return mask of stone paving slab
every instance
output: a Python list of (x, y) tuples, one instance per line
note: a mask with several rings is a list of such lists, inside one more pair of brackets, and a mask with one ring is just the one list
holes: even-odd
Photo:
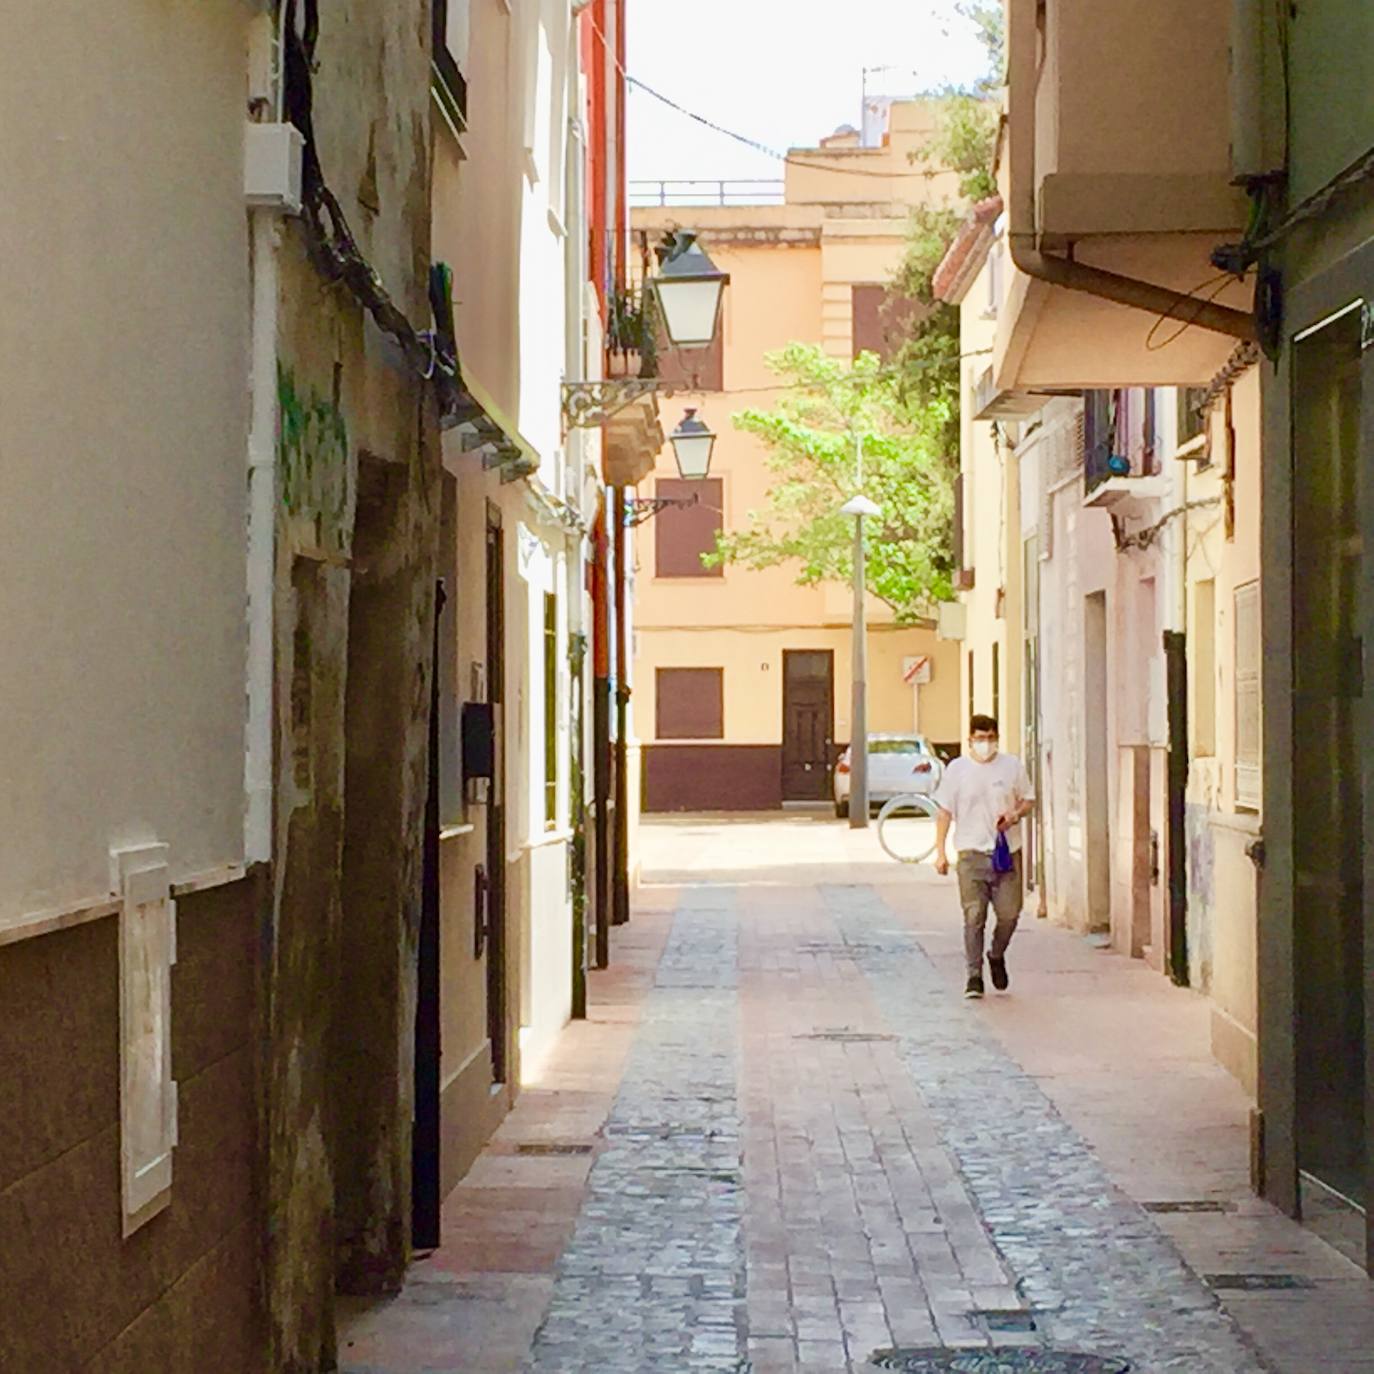
[[(570, 1028), (567, 1039), (601, 1036), (601, 1058), (556, 1052), (557, 1075), (524, 1100), (445, 1210), (445, 1243), (361, 1346), (347, 1374), (695, 1374), (876, 1374), (870, 1358), (883, 1349), (938, 1349), (948, 1368), (1021, 1370), (1032, 1356), (1067, 1350), (1130, 1361), (1132, 1372), (1186, 1370), (1207, 1374), (1374, 1374), (1374, 1304), (1370, 1286), (1346, 1260), (1245, 1191), (1244, 1094), (1206, 1057), (1206, 1004), (1142, 968), (1029, 920), (1013, 945), (1013, 995), (966, 1005), (960, 997), (959, 913), (949, 884), (878, 858), (871, 835), (807, 818), (644, 827), (647, 877), (631, 925), (615, 932), (622, 973), (593, 979), (593, 1025)], [(1213, 1293), (1201, 1273), (1297, 1273), (1312, 1285), (1300, 1291)], [(517, 1159), (520, 1142), (566, 1140), (572, 1122), (596, 1143), (593, 1157)], [(1147, 1211), (1140, 1203), (1172, 1201), (1183, 1210)]]
[(613, 1374), (617, 1371), (670, 1370), (704, 1374), (741, 1369), (744, 1292), (743, 1231), (745, 1203), (741, 1171), (741, 1138), (737, 1092), (737, 919), (732, 900), (691, 891), (683, 896), (642, 1017), (639, 1034), (603, 1133), (605, 1144), (594, 1164), (575, 1231), (557, 1267), (551, 1300), (525, 1368), (532, 1374)]

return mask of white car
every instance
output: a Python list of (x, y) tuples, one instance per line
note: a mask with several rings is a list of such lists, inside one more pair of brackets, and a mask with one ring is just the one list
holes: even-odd
[[(933, 792), (942, 777), (944, 766), (926, 737), (916, 734), (877, 733), (868, 735), (868, 785), (870, 808), (877, 808), (895, 796), (914, 793), (928, 794)], [(833, 783), (835, 813), (838, 819), (848, 817), (851, 775), (851, 749), (846, 747), (836, 764)]]

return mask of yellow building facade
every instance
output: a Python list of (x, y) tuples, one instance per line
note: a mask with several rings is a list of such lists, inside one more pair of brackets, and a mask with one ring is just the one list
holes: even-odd
[[(698, 554), (713, 545), (715, 530), (739, 529), (766, 506), (771, 478), (762, 441), (733, 427), (732, 416), (747, 408), (770, 409), (783, 394), (765, 356), (793, 341), (820, 344), (830, 356), (847, 361), (876, 339), (883, 293), (902, 257), (910, 208), (919, 202), (957, 203), (956, 177), (923, 164), (918, 154), (934, 131), (934, 108), (926, 102), (894, 102), (881, 143), (863, 147), (859, 135), (844, 129), (815, 149), (793, 149), (778, 200), (771, 204), (639, 207), (632, 212), (632, 229), (649, 244), (676, 227), (694, 229), (714, 263), (731, 277), (724, 298), (719, 361), (708, 360), (664, 408), (664, 429), (671, 429), (688, 407), (717, 435), (710, 478), (699, 486), (701, 508), (665, 511), (635, 530), (633, 729), (641, 748), (645, 811), (748, 809), (830, 800), (832, 767), (850, 732), (852, 593), (847, 585), (798, 586), (795, 567), (705, 569)], [(868, 720), (870, 732), (919, 731), (941, 745), (960, 738), (958, 646), (937, 640), (933, 625), (898, 626), (890, 608), (869, 598)], [(671, 446), (665, 446), (641, 496), (680, 495)]]

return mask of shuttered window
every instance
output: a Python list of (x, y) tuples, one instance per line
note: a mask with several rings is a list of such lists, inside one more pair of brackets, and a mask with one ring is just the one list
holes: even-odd
[(1236, 589), (1234, 597), (1235, 669), (1235, 787), (1237, 808), (1259, 810), (1261, 790), (1261, 644), (1259, 582), (1250, 582)]
[(890, 296), (887, 288), (880, 284), (856, 284), (851, 286), (852, 337), (852, 355), (855, 359), (864, 351), (875, 353), (885, 361), (889, 360), (928, 312), (920, 309), (916, 303), (903, 296)]
[(657, 739), (723, 739), (723, 669), (717, 667), (657, 668), (655, 680)]
[(664, 508), (654, 519), (656, 575), (660, 577), (721, 577), (724, 570), (719, 566), (707, 568), (702, 565), (701, 555), (715, 551), (717, 534), (721, 530), (723, 492), (721, 479), (659, 479), (655, 491), (657, 497), (690, 501), (691, 505)]

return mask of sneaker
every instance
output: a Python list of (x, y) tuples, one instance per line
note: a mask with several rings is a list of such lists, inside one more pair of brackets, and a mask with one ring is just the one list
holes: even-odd
[(984, 984), (981, 975), (969, 975), (967, 982), (964, 995), (966, 999), (981, 999), (984, 995)]
[(992, 984), (995, 989), (1001, 991), (1007, 990), (1009, 986), (1009, 979), (1006, 966), (1005, 958), (1001, 958), (989, 956), (988, 961)]

